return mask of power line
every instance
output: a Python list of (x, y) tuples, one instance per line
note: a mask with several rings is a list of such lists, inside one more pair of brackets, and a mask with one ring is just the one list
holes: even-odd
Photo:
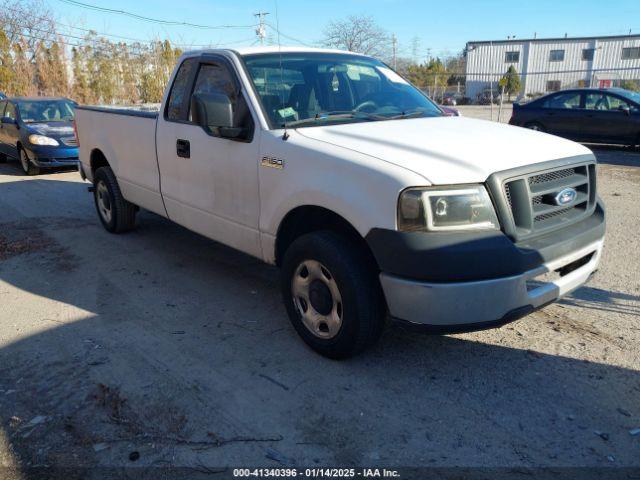
[[(55, 22), (55, 26), (93, 33), (102, 37), (111, 37), (128, 40), (145, 45), (154, 45), (158, 40), (144, 40), (96, 31), (97, 30), (67, 25), (59, 22)], [(98, 39), (93, 39), (86, 36), (82, 37), (69, 33), (64, 33), (57, 30), (53, 31), (43, 29), (28, 25), (17, 23), (15, 26), (26, 29), (33, 30), (54, 36), (60, 36), (95, 44), (100, 42)], [(213, 42), (209, 44), (187, 44), (171, 43), (174, 47), (183, 48), (211, 48), (215, 46), (220, 46), (240, 44), (250, 42), (254, 37), (228, 42)], [(12, 32), (13, 34), (26, 36), (23, 32)], [(38, 38), (44, 41), (52, 41), (52, 38)], [(121, 42), (130, 47), (134, 47), (137, 45)]]
[(142, 21), (164, 25), (181, 26), (185, 26), (202, 29), (235, 29), (254, 28), (256, 25), (212, 25), (198, 24), (161, 19), (141, 15), (127, 11), (108, 8), (82, 2), (75, 0), (59, 0), (60, 2), (86, 9), (108, 13), (122, 15)]
[(303, 41), (291, 36), (285, 34), (277, 28), (270, 24), (266, 23), (267, 26), (283, 37), (300, 44), (305, 46), (312, 47), (314, 46)]

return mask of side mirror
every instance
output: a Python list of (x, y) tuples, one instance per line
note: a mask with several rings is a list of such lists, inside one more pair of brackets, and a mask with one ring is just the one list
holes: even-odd
[(0, 121), (3, 124), (14, 125), (16, 124), (16, 120), (10, 117), (2, 117), (2, 118)]
[(626, 115), (630, 115), (630, 107), (625, 105), (620, 105), (618, 109), (622, 112), (626, 114)]
[(222, 93), (203, 93), (193, 95), (191, 99), (191, 106), (192, 120), (207, 131), (217, 133), (220, 137), (227, 138), (236, 138), (241, 136), (244, 132), (243, 128), (234, 127), (233, 122), (233, 111), (231, 101), (228, 96)]

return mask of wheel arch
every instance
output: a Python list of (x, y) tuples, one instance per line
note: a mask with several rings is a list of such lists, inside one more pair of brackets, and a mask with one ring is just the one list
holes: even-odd
[(90, 162), (92, 177), (93, 178), (97, 169), (106, 166), (110, 166), (106, 156), (104, 154), (99, 148), (96, 148), (91, 151), (90, 158)]
[(329, 209), (315, 205), (303, 205), (294, 208), (285, 215), (279, 225), (277, 231), (275, 245), (275, 263), (279, 267), (287, 249), (296, 239), (303, 235), (317, 231), (327, 230), (337, 233), (350, 240), (360, 247), (375, 268), (379, 271), (377, 262), (368, 244), (352, 223), (339, 214)]

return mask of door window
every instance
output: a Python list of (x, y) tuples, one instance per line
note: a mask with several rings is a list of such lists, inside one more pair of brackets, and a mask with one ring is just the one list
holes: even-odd
[(15, 120), (16, 118), (16, 110), (15, 106), (11, 103), (7, 102), (7, 106), (3, 116), (8, 117)]
[(193, 94), (223, 93), (231, 99), (232, 104), (237, 101), (237, 90), (228, 69), (224, 66), (216, 64), (203, 64), (200, 68), (194, 89)]
[(545, 102), (543, 106), (544, 108), (565, 109), (576, 109), (580, 108), (581, 94), (576, 92), (572, 93), (564, 93), (555, 95), (551, 97)]
[(622, 108), (626, 108), (630, 109), (630, 105), (625, 101), (617, 97), (610, 95), (606, 95), (608, 101), (609, 109), (612, 110), (619, 110)]
[(592, 110), (609, 111), (613, 111), (618, 110), (622, 107), (629, 107), (629, 104), (625, 101), (617, 97), (603, 93), (590, 93), (586, 95), (585, 104), (585, 108)]
[(197, 65), (197, 61), (194, 59), (187, 59), (182, 63), (173, 83), (167, 104), (165, 116), (167, 120), (174, 121), (180, 121), (186, 118), (184, 106), (184, 101), (188, 94), (187, 90), (194, 70)]
[[(233, 126), (247, 129), (245, 138), (249, 138), (253, 128), (253, 124), (249, 108), (234, 79), (233, 74), (223, 63), (207, 63), (201, 65), (196, 80), (192, 95), (201, 94), (221, 93), (227, 96), (231, 102), (233, 114)], [(192, 114), (189, 110), (188, 122), (192, 122)]]

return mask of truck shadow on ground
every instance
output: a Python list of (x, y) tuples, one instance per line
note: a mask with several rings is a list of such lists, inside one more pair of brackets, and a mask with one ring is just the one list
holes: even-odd
[[(109, 236), (99, 224), (82, 183), (34, 179), (23, 186), (60, 200), (62, 215), (26, 216), (6, 222), (6, 205), (0, 196), (0, 233), (12, 241), (35, 235), (40, 240), (0, 257), (0, 302), (12, 308), (3, 315), (13, 339), (0, 347), (0, 434), (15, 452), (23, 478), (35, 477), (27, 466), (52, 464), (68, 467), (106, 465), (124, 469), (133, 464), (147, 468), (172, 465), (197, 470), (200, 466), (241, 465), (544, 465), (609, 465), (608, 454), (614, 456), (618, 465), (637, 465), (637, 448), (627, 431), (637, 426), (640, 379), (636, 370), (532, 351), (523, 347), (492, 344), (483, 334), (448, 337), (417, 335), (393, 327), (373, 350), (348, 362), (333, 362), (317, 356), (303, 345), (289, 324), (280, 300), (276, 270), (254, 259), (203, 238), (154, 215), (142, 213), (139, 230), (127, 235)], [(605, 305), (614, 294), (610, 292), (601, 299)], [(74, 478), (75, 473), (65, 471), (64, 478)]]

